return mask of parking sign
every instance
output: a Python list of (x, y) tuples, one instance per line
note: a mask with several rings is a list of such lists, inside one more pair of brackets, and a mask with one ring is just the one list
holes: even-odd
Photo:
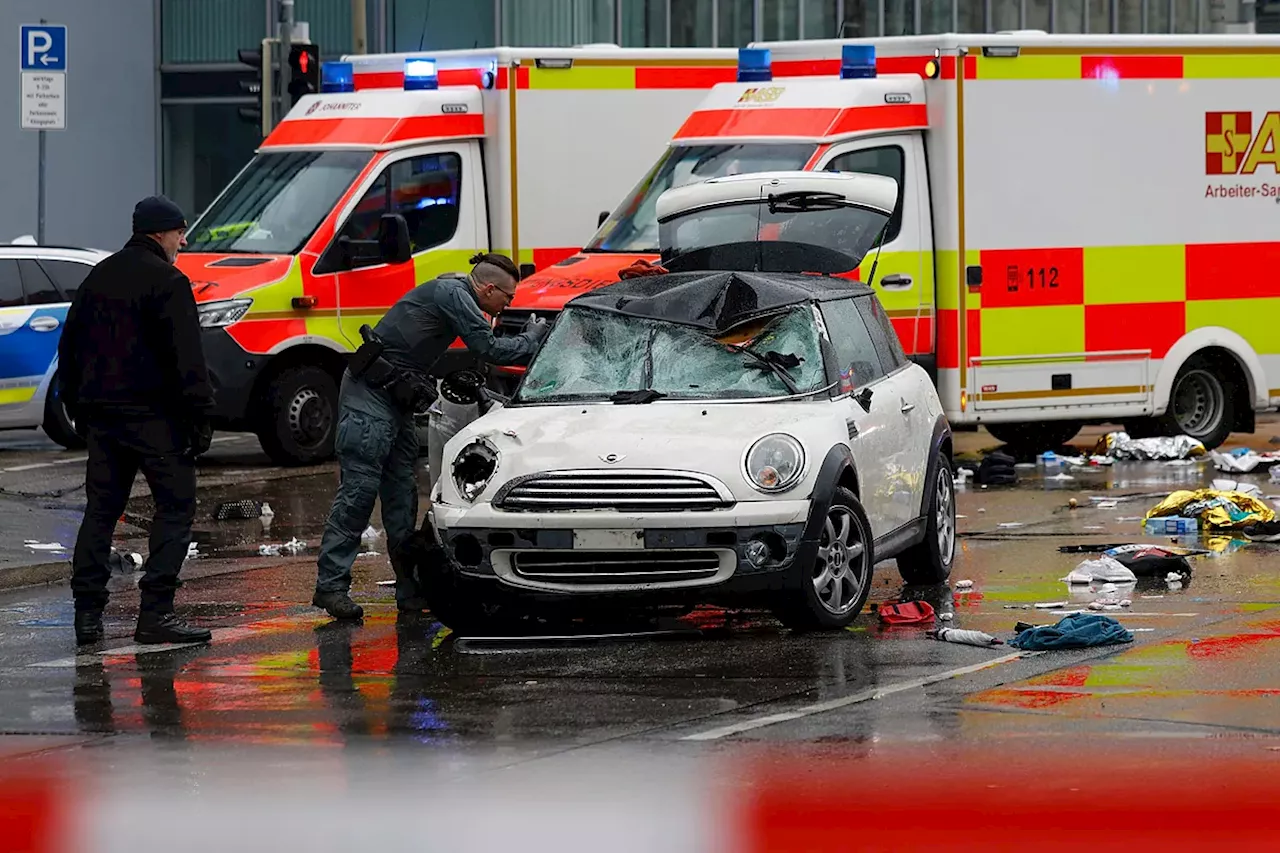
[(67, 68), (67, 29), (66, 25), (33, 24), (20, 26), (20, 70), (27, 71), (65, 72)]

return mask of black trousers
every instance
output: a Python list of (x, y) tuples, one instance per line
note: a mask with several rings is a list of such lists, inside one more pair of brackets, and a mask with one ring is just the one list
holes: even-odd
[(189, 443), (178, 425), (161, 419), (141, 420), (90, 420), (87, 431), (88, 457), (86, 475), (87, 505), (74, 550), (71, 586), (77, 610), (102, 610), (108, 601), (109, 557), (115, 527), (125, 508), (137, 473), (141, 470), (151, 490), (156, 507), (149, 536), (149, 553), (140, 585), (143, 610), (161, 614), (172, 612), (179, 573), (187, 554), (196, 507), (196, 461), (184, 451)]

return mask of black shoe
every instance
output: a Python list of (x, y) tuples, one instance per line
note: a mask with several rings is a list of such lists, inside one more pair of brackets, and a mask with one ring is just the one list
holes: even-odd
[(1280, 542), (1280, 519), (1267, 522), (1260, 522), (1252, 524), (1244, 528), (1243, 532), (1249, 540), (1257, 542)]
[(102, 611), (94, 610), (77, 610), (74, 619), (74, 623), (77, 645), (82, 646), (95, 644), (103, 641), (104, 637), (103, 615)]
[(213, 639), (210, 630), (191, 626), (172, 613), (157, 615), (144, 613), (139, 619), (134, 636), (135, 641), (140, 644), (191, 643), (207, 643)]
[(348, 593), (326, 593), (317, 591), (313, 596), (312, 605), (324, 609), (335, 619), (353, 621), (362, 619), (364, 613), (363, 608), (352, 600)]
[(420, 612), (429, 609), (429, 605), (425, 598), (418, 596), (413, 596), (402, 600), (397, 598), (397, 607), (400, 612)]

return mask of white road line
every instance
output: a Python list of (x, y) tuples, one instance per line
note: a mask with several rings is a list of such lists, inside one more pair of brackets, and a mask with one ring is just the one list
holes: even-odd
[[(87, 461), (88, 456), (80, 456), (44, 462), (1, 468), (0, 473), (16, 473), (69, 464), (83, 463)], [(212, 443), (218, 443), (244, 440), (249, 436), (241, 435), (234, 435), (213, 438)]]
[(973, 665), (950, 670), (919, 678), (873, 688), (841, 698), (805, 706), (792, 711), (774, 714), (685, 736), (680, 740), (693, 741), (704, 741), (720, 739), (748, 731), (829, 711), (925, 686), (1039, 654), (1041, 652), (1016, 652)]

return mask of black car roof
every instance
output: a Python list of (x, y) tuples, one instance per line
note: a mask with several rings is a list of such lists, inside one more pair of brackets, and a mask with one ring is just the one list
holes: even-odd
[(746, 322), (801, 304), (869, 296), (875, 291), (861, 282), (825, 276), (788, 273), (716, 272), (697, 271), (640, 277), (621, 281), (578, 296), (568, 302), (566, 307), (582, 308), (668, 322), (720, 334)]

